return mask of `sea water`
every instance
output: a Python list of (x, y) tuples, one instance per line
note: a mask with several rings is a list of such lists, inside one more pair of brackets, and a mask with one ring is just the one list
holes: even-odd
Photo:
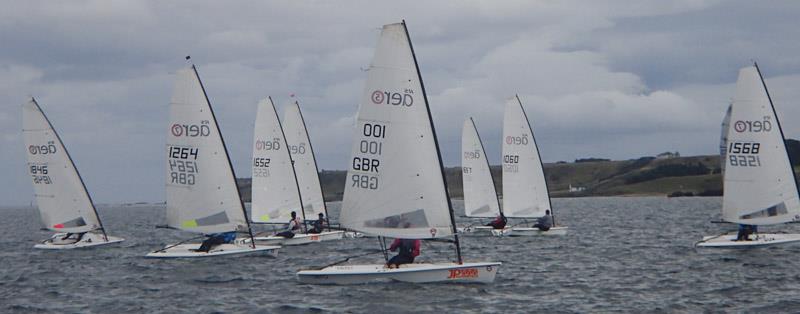
[[(61, 251), (36, 250), (31, 247), (53, 233), (41, 230), (37, 211), (32, 208), (0, 208), (0, 312), (99, 312), (110, 313), (137, 312), (381, 312), (599, 312), (796, 311), (800, 305), (800, 245), (744, 250), (694, 249), (693, 244), (704, 236), (737, 229), (734, 225), (709, 223), (719, 218), (720, 198), (613, 197), (553, 199), (557, 224), (569, 226), (568, 236), (513, 238), (461, 236), (462, 250), (466, 261), (503, 261), (494, 284), (428, 284), (384, 283), (349, 286), (321, 286), (298, 284), (294, 273), (304, 267), (319, 266), (376, 250), (380, 246), (376, 238), (349, 239), (280, 249), (278, 256), (246, 255), (215, 258), (162, 260), (144, 258), (145, 253), (195, 235), (179, 231), (154, 227), (164, 223), (164, 205), (99, 206), (100, 215), (110, 235), (125, 237), (125, 243), (88, 249)], [(419, 261), (444, 261), (456, 258), (451, 245), (446, 243), (424, 243)], [(363, 263), (382, 263), (383, 255), (374, 253), (351, 261)], [(759, 229), (800, 233), (796, 224)], [(328, 205), (335, 221), (340, 203)], [(462, 201), (453, 201), (458, 214), (463, 211)], [(459, 217), (460, 226), (474, 222)]]

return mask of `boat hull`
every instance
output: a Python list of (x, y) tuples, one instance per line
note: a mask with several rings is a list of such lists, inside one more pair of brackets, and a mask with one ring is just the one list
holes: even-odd
[[(343, 238), (345, 231), (327, 231), (317, 234), (297, 234), (292, 238), (286, 238), (278, 236), (254, 237), (257, 245), (277, 245), (286, 246), (301, 245), (326, 241), (339, 240)], [(249, 243), (249, 239), (244, 240)]]
[(168, 246), (164, 249), (157, 251), (151, 252), (146, 255), (147, 258), (194, 258), (211, 257), (228, 255), (254, 253), (266, 253), (275, 256), (280, 246), (264, 246), (258, 245), (254, 249), (248, 244), (240, 243), (233, 244), (222, 244), (213, 248), (208, 252), (197, 252), (196, 250), (200, 247), (201, 243), (188, 243)]
[(298, 282), (309, 284), (326, 284), (337, 285), (360, 284), (375, 282), (395, 281), (417, 283), (493, 283), (501, 262), (477, 262), (460, 264), (452, 263), (431, 263), (405, 264), (398, 268), (389, 269), (382, 265), (351, 265), (331, 266), (316, 270), (302, 270), (297, 273)]
[(457, 228), (457, 231), (461, 234), (475, 236), (487, 236), (491, 235), (491, 231), (495, 229), (494, 228), (490, 226), (467, 226), (465, 227)]
[(548, 231), (542, 231), (537, 228), (523, 227), (516, 227), (501, 229), (491, 230), (493, 236), (508, 236), (512, 237), (535, 236), (556, 236), (566, 235), (569, 227), (563, 226), (550, 228)]
[(34, 245), (35, 249), (58, 250), (93, 247), (123, 242), (125, 239), (118, 237), (108, 236), (106, 240), (102, 234), (87, 232), (80, 241), (76, 242), (67, 240), (68, 241), (61, 240), (67, 233), (56, 233), (51, 238), (46, 240), (41, 243)]
[(730, 249), (747, 248), (763, 247), (775, 245), (786, 244), (800, 241), (800, 234), (776, 234), (760, 233), (749, 238), (753, 239), (749, 241), (735, 241), (737, 236), (736, 234), (727, 234), (720, 236), (705, 236), (702, 241), (697, 243), (695, 247), (710, 248), (726, 248)]

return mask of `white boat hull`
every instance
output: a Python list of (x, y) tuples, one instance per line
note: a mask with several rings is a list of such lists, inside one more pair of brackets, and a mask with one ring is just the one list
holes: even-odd
[(348, 231), (344, 232), (344, 238), (361, 238), (365, 237), (365, 234), (360, 232), (352, 231)]
[(491, 231), (496, 229), (490, 226), (484, 226), (480, 225), (478, 226), (469, 226), (458, 228), (457, 229), (458, 232), (465, 235), (473, 235), (480, 236), (482, 235), (486, 236), (491, 235)]
[(705, 236), (702, 241), (698, 242), (695, 246), (706, 248), (752, 248), (791, 243), (800, 241), (800, 234), (777, 234), (759, 233), (756, 235), (751, 235), (749, 241), (736, 241), (737, 235), (735, 234), (727, 234), (720, 236)]
[(67, 233), (56, 233), (51, 238), (46, 240), (41, 243), (34, 245), (34, 248), (39, 249), (57, 250), (66, 249), (85, 248), (111, 244), (122, 242), (125, 240), (119, 237), (108, 236), (106, 240), (102, 234), (88, 232), (84, 234), (81, 240), (77, 242), (73, 239), (61, 240)]
[(257, 245), (254, 249), (248, 244), (239, 242), (234, 244), (222, 244), (214, 247), (208, 252), (201, 252), (195, 251), (200, 247), (201, 243), (188, 243), (176, 245), (170, 245), (161, 250), (148, 253), (145, 257), (152, 258), (191, 258), (208, 257), (261, 252), (275, 256), (280, 246), (267, 246)]
[(548, 231), (542, 231), (537, 228), (523, 227), (514, 227), (502, 229), (491, 230), (493, 236), (509, 236), (513, 237), (520, 236), (518, 237), (527, 236), (552, 236), (557, 235), (559, 236), (567, 234), (568, 227), (564, 226), (550, 228)]
[(387, 268), (383, 265), (349, 265), (331, 266), (316, 270), (302, 270), (297, 273), (298, 282), (310, 284), (324, 284), (341, 285), (388, 281), (396, 281), (416, 283), (433, 283), (437, 282), (458, 283), (492, 283), (501, 264), (500, 262), (458, 263), (425, 263), (405, 264), (393, 269)]
[[(286, 238), (278, 236), (254, 237), (257, 245), (278, 245), (285, 246), (302, 245), (306, 244), (326, 241), (339, 240), (343, 238), (345, 232), (337, 230), (335, 231), (327, 231), (317, 234), (297, 234), (292, 238)], [(249, 243), (251, 239), (245, 239), (245, 243)]]

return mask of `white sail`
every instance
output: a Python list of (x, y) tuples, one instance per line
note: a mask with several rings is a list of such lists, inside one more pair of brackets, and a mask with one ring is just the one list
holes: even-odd
[(728, 139), (727, 137), (731, 114), (732, 106), (733, 105), (729, 105), (724, 118), (721, 125), (720, 146), (719, 145), (720, 155), (720, 163), (721, 171), (724, 175), (725, 168), (726, 163), (727, 165), (727, 147)]
[(503, 211), (506, 216), (511, 217), (525, 218), (540, 217), (545, 215), (545, 211), (551, 208), (550, 201), (546, 184), (541, 160), (531, 127), (521, 103), (518, 97), (513, 97), (507, 100), (504, 116), (502, 153), (503, 174), (502, 178), (503, 194)]
[(296, 176), (304, 209), (305, 216), (310, 220), (316, 219), (319, 213), (326, 214), (326, 209), (319, 178), (318, 170), (314, 153), (306, 127), (298, 102), (292, 102), (285, 110), (284, 115), (283, 128), (292, 158), (294, 162)]
[(342, 226), (367, 233), (390, 237), (409, 238), (429, 238), (447, 236), (454, 232), (440, 158), (427, 101), (409, 38), (404, 23), (384, 25), (382, 30), (360, 103), (340, 219)]
[(59, 137), (35, 100), (32, 98), (23, 105), (23, 133), (27, 154), (27, 170), (32, 179), (36, 200), (43, 223), (50, 230), (76, 233), (89, 231), (102, 228), (94, 206), (79, 174)]
[(462, 131), (462, 171), (463, 195), (465, 211), (465, 215), (469, 217), (487, 218), (497, 216), (500, 212), (499, 203), (489, 165), (482, 143), (475, 125), (473, 119), (469, 118), (464, 123)]
[(202, 84), (194, 66), (178, 70), (173, 94), (170, 105), (170, 118), (167, 133), (166, 193), (167, 197), (166, 207), (168, 224), (172, 227), (205, 234), (238, 230), (247, 230), (248, 225), (230, 161), (216, 120)]
[(723, 220), (737, 223), (758, 225), (782, 223), (798, 219), (800, 215), (800, 203), (793, 171), (789, 161), (779, 121), (758, 68), (754, 66), (744, 68), (740, 70), (736, 86), (736, 93), (733, 102), (728, 134), (726, 165), (724, 176)]
[(255, 125), (253, 145), (251, 218), (253, 222), (266, 223), (288, 223), (291, 217), (291, 212), (295, 211), (298, 217), (302, 217), (300, 198), (292, 162), (285, 137), (275, 108), (270, 97), (259, 102)]

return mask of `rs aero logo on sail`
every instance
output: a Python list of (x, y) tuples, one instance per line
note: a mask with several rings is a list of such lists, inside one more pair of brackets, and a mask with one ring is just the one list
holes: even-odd
[(772, 129), (771, 116), (764, 116), (763, 121), (737, 120), (733, 125), (735, 131), (740, 133), (747, 132), (757, 133), (764, 132), (770, 132)]
[(206, 137), (210, 135), (210, 129), (208, 120), (203, 120), (200, 125), (196, 124), (182, 124), (176, 123), (171, 126), (170, 131), (173, 136), (178, 137), (186, 136), (187, 137)]
[(403, 92), (393, 92), (377, 90), (371, 93), (371, 101), (376, 104), (384, 104), (396, 106), (400, 106), (409, 107), (413, 105), (414, 101), (413, 94), (414, 94), (413, 90), (409, 89), (404, 89)]
[(54, 141), (48, 141), (48, 145), (30, 145), (28, 149), (30, 154), (35, 155), (40, 154), (44, 155), (48, 154), (52, 154), (56, 153), (57, 149), (54, 143)]

